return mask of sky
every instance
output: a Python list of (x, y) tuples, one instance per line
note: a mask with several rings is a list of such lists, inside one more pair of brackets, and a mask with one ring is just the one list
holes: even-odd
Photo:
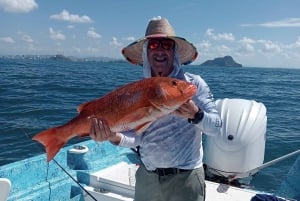
[(143, 37), (149, 20), (154, 17), (160, 16), (168, 19), (174, 28), (177, 36), (183, 37), (195, 45), (200, 54), (194, 64), (200, 64), (207, 60), (228, 55), (232, 56), (236, 62), (249, 67), (267, 67), (300, 68), (300, 0), (185, 0), (153, 0), (149, 1), (141, 0), (6, 0), (0, 0), (0, 55), (46, 55), (63, 54), (67, 56), (84, 57), (97, 57), (122, 58), (121, 49), (134, 41)]

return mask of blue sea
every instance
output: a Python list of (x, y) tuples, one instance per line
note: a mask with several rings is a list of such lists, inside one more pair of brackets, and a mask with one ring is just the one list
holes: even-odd
[[(59, 61), (47, 59), (34, 60), (26, 59), (7, 59), (1, 58), (0, 64), (0, 166), (43, 153), (43, 149), (30, 139), (35, 134), (50, 127), (60, 125), (77, 115), (77, 106), (84, 102), (100, 97), (120, 86), (142, 78), (142, 71), (141, 67), (122, 62), (76, 61)], [(202, 67), (195, 65), (182, 67), (187, 71), (201, 75), (209, 85), (216, 99), (223, 98), (238, 98), (254, 100), (262, 103), (266, 106), (268, 119), (267, 126), (265, 158), (266, 162), (300, 149), (300, 69), (247, 67), (240, 68), (218, 67)], [(252, 180), (251, 185), (258, 190), (273, 192), (278, 192), (288, 180), (291, 175), (298, 184), (299, 178), (300, 165), (295, 162), (298, 156), (294, 156), (261, 170)], [(74, 139), (69, 143), (75, 143), (87, 139)]]

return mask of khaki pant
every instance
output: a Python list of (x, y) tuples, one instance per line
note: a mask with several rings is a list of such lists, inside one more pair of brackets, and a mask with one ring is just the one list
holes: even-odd
[(164, 176), (160, 176), (155, 173), (146, 170), (146, 169), (142, 164), (136, 173), (135, 201), (205, 201), (205, 190), (204, 171), (202, 167), (197, 169), (181, 173)]

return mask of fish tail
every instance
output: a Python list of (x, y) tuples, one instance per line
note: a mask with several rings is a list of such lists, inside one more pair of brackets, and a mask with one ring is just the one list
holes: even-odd
[(47, 130), (41, 132), (34, 136), (32, 139), (39, 142), (44, 145), (46, 150), (47, 156), (47, 162), (51, 161), (57, 153), (66, 143), (60, 135), (57, 135), (57, 133), (59, 129), (56, 126), (55, 128), (51, 128)]

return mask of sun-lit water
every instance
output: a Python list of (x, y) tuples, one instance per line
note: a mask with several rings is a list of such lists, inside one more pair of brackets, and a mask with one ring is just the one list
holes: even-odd
[[(20, 160), (42, 153), (42, 149), (31, 140), (32, 136), (41, 130), (64, 123), (77, 114), (76, 107), (83, 102), (99, 97), (124, 84), (142, 78), (142, 72), (141, 67), (121, 62), (79, 62), (44, 60), (14, 60), (0, 59), (0, 101), (1, 105), (0, 112), (0, 165)], [(202, 76), (210, 86), (215, 98), (235, 98), (252, 99), (265, 104), (268, 118), (267, 137), (265, 156), (266, 162), (299, 149), (300, 143), (300, 69), (242, 68), (184, 66), (185, 70)], [(262, 170), (253, 179), (251, 185), (260, 190), (276, 192), (286, 177), (296, 158), (295, 156)], [(72, 143), (80, 141), (76, 139), (70, 142)]]

